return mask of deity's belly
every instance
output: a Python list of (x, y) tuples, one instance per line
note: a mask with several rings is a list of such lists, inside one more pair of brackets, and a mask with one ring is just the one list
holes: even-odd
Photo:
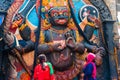
[(59, 43), (59, 42), (63, 45), (61, 46), (66, 46), (64, 49), (62, 51), (58, 52), (54, 52), (50, 55), (50, 59), (55, 69), (60, 70), (58, 71), (63, 71), (70, 68), (73, 64), (73, 55), (71, 54), (73, 54), (69, 48), (68, 47), (66, 45), (66, 41), (65, 43), (66, 39), (64, 35), (64, 34), (59, 35), (57, 34), (53, 34), (53, 42), (55, 43)]
[(52, 53), (50, 57), (51, 61), (52, 65), (53, 63), (54, 68), (60, 71), (63, 71), (69, 69), (73, 64), (73, 54), (69, 48), (65, 48), (64, 50), (60, 52), (56, 52)]

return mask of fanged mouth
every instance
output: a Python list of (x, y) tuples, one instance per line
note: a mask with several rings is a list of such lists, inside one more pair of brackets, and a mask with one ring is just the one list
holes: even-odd
[(54, 21), (58, 23), (60, 24), (63, 24), (67, 22), (67, 20), (65, 19), (58, 19)]

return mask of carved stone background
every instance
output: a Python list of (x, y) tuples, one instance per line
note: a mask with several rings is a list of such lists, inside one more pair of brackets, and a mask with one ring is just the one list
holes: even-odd
[[(116, 15), (115, 14), (116, 11), (112, 11), (117, 9), (114, 9), (114, 6), (112, 5), (116, 5), (112, 2), (111, 1), (113, 0), (90, 0), (91, 3), (99, 10), (101, 21), (103, 22), (115, 20), (115, 17), (112, 17)], [(103, 59), (103, 63), (102, 66), (101, 66), (97, 68), (97, 72), (98, 76), (97, 74), (97, 80), (111, 80), (111, 76), (114, 77), (116, 77), (111, 75), (114, 74), (115, 69), (112, 74), (111, 73), (111, 69), (112, 70), (110, 66), (109, 61), (111, 61), (111, 59), (109, 59), (110, 54), (109, 56), (108, 52), (104, 57)], [(107, 33), (109, 33), (105, 31), (104, 27), (107, 28), (108, 26), (103, 25), (102, 30), (104, 31), (102, 31), (105, 36), (104, 32)], [(100, 46), (104, 46), (104, 44), (102, 43), (100, 43)], [(100, 35), (100, 41), (103, 41), (101, 39), (102, 35)], [(109, 34), (113, 35), (112, 30)], [(111, 63), (114, 63), (113, 59)], [(113, 68), (113, 65), (112, 67), (114, 70), (116, 67)], [(110, 6), (107, 5), (108, 3), (109, 5)], [(111, 11), (110, 9), (111, 6)], [(111, 35), (106, 35), (109, 36)], [(110, 47), (107, 49), (108, 50)], [(111, 27), (113, 27), (112, 25)], [(111, 47), (113, 47), (112, 45)], [(107, 41), (107, 38), (106, 39)]]
[(114, 20), (118, 19), (116, 17), (116, 12), (117, 14), (116, 9), (116, 0), (104, 0), (106, 4), (110, 10), (113, 20)]
[(91, 3), (99, 10), (100, 16), (102, 21), (108, 20), (112, 20), (112, 16), (110, 11), (103, 0), (90, 0)]

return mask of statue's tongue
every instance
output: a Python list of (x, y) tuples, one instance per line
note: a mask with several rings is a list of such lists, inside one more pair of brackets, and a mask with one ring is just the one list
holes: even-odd
[(66, 19), (60, 19), (55, 21), (58, 22), (56, 23), (62, 24), (66, 23)]

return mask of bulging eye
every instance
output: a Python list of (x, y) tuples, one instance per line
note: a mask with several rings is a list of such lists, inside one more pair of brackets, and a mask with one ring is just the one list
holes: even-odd
[(54, 17), (58, 16), (58, 13), (54, 13)]
[(63, 15), (66, 16), (69, 14), (66, 12), (64, 12)]
[(94, 11), (93, 9), (93, 13), (96, 13), (95, 9)]

